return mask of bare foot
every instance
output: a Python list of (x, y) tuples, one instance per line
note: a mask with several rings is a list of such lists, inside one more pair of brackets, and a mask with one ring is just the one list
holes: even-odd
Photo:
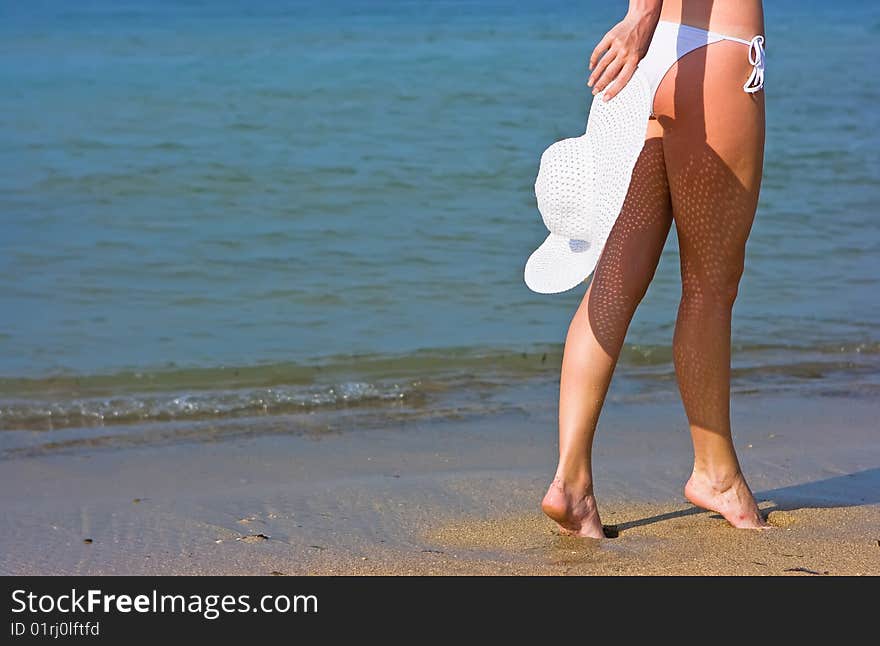
[(562, 533), (579, 537), (604, 538), (604, 534), (595, 499), (592, 493), (592, 487), (588, 487), (585, 492), (577, 494), (575, 489), (566, 485), (560, 478), (556, 477), (551, 484), (542, 502), (542, 509), (545, 514), (557, 523)]
[(739, 472), (732, 478), (720, 481), (714, 480), (705, 475), (694, 471), (686, 485), (684, 491), (686, 498), (696, 506), (721, 514), (732, 526), (742, 529), (767, 529), (773, 527), (763, 519), (756, 502), (741, 472)]

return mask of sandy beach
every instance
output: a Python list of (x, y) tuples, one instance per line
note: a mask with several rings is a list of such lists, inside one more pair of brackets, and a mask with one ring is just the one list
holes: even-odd
[(272, 428), (253, 431), (259, 420), (231, 421), (252, 426), (248, 435), (224, 434), (220, 440), (111, 448), (74, 442), (53, 451), (5, 459), (0, 475), (0, 506), (5, 520), (0, 531), (0, 571), (4, 574), (573, 574), (876, 575), (880, 573), (880, 449), (877, 439), (877, 404), (866, 399), (835, 397), (809, 399), (781, 396), (737, 396), (733, 406), (735, 438), (749, 480), (774, 529), (762, 532), (736, 531), (714, 514), (695, 509), (682, 498), (681, 487), (689, 472), (689, 441), (680, 404), (674, 401), (627, 405), (610, 402), (603, 414), (595, 455), (598, 499), (608, 538), (600, 541), (559, 536), (537, 507), (555, 463), (553, 406), (457, 420), (425, 421), (384, 428), (335, 433), (287, 434), (277, 428), (285, 420), (271, 417)]
[[(624, 3), (592, 2), (139, 2), (5, 2), (2, 9), (0, 202), (0, 575), (700, 574), (793, 576), (880, 575), (880, 182), (877, 85), (851, 64), (876, 57), (880, 2), (767, 3), (762, 27), (715, 5), (712, 30), (746, 39), (767, 36), (767, 90), (710, 110), (707, 103), (734, 65), (708, 66), (704, 107), (733, 129), (728, 133), (709, 115), (694, 133), (703, 158), (675, 144), (644, 165), (652, 181), (633, 184), (621, 261), (654, 274), (625, 335), (593, 448), (595, 491), (608, 537), (598, 541), (561, 536), (539, 508), (557, 463), (557, 409), (563, 349), (588, 283), (554, 294), (533, 292), (524, 281), (527, 261), (549, 232), (535, 189), (545, 150), (586, 133), (592, 103), (587, 59), (624, 12)], [(762, 532), (737, 531), (715, 514), (696, 509), (682, 495), (692, 467), (692, 447), (676, 377), (676, 356), (696, 366), (683, 388), (698, 402), (712, 402), (711, 374), (726, 357), (689, 340), (727, 336), (704, 295), (729, 279), (748, 226), (746, 257), (730, 327), (732, 436), (746, 476), (773, 528)], [(597, 341), (610, 355), (632, 296), (628, 271), (614, 271), (587, 309)], [(757, 39), (711, 46), (741, 53), (733, 91), (764, 70)], [(563, 185), (601, 195), (600, 209), (574, 209), (605, 220), (610, 192), (573, 170)], [(701, 114), (672, 101), (670, 144)], [(758, 193), (755, 109), (766, 111)], [(597, 229), (570, 250), (596, 252)], [(659, 236), (672, 204), (675, 218), (661, 251)], [(642, 242), (661, 258), (655, 272), (641, 251)]]

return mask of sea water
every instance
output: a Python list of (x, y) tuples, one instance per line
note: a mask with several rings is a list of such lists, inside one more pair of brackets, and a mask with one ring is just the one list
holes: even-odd
[[(133, 425), (320, 413), (326, 423), (357, 410), (374, 416), (494, 411), (489, 391), (557, 380), (564, 333), (587, 285), (553, 297), (531, 293), (521, 279), (525, 261), (546, 235), (532, 192), (540, 154), (553, 141), (583, 133), (589, 103), (587, 60), (596, 42), (621, 16), (625, 3), (491, 0), (333, 0), (306, 2), (57, 0), (0, 5), (0, 429), (13, 432), (114, 427), (117, 436)], [(734, 393), (781, 389), (821, 395), (877, 396), (880, 383), (880, 224), (880, 80), (864, 66), (879, 54), (880, 10), (875, 2), (766, 2), (767, 68), (767, 138), (764, 180), (733, 324)], [(630, 329), (610, 397), (634, 399), (675, 396), (670, 343), (680, 290), (677, 246), (672, 232), (652, 286)], [(457, 403), (444, 408), (439, 402), (450, 394)]]

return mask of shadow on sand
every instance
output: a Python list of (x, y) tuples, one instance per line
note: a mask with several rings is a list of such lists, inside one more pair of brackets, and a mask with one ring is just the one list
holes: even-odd
[[(774, 511), (784, 511), (807, 508), (822, 508), (845, 507), (880, 504), (880, 468), (873, 468), (858, 472), (795, 485), (757, 492), (755, 496), (765, 515)], [(660, 514), (637, 520), (605, 526), (606, 537), (616, 538), (622, 531), (663, 521), (706, 513), (711, 513), (699, 508), (693, 507), (687, 509)], [(713, 514), (713, 517), (721, 518), (721, 515)], [(771, 503), (770, 507), (761, 503)]]

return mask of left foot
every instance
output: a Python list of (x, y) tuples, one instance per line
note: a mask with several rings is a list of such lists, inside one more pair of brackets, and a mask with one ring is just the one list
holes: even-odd
[(568, 535), (601, 539), (605, 537), (600, 519), (596, 502), (592, 492), (592, 486), (586, 487), (575, 487), (568, 485), (560, 478), (556, 477), (551, 484), (542, 502), (542, 509), (546, 515), (556, 522), (561, 532)]
[(763, 519), (756, 502), (741, 472), (725, 480), (717, 480), (695, 470), (685, 487), (685, 497), (695, 505), (720, 514), (734, 527), (745, 529), (765, 529), (773, 527)]

